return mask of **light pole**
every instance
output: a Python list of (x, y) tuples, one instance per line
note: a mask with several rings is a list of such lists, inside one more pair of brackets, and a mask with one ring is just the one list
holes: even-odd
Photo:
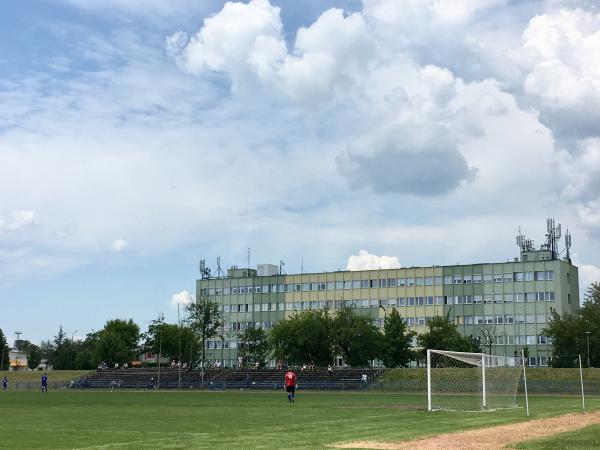
[(590, 366), (590, 343), (589, 339), (590, 337), (591, 331), (587, 331), (585, 332), (587, 339), (587, 363), (588, 369)]
[(74, 334), (78, 331), (77, 329), (73, 331), (71, 337), (71, 364), (73, 370), (74, 368)]

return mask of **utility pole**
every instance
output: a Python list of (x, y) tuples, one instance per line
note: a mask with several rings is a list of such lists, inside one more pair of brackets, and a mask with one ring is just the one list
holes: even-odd
[(162, 340), (162, 335), (164, 320), (164, 315), (161, 313), (159, 316), (160, 329), (159, 334), (159, 344), (158, 365), (158, 370), (157, 385), (160, 390), (160, 376), (161, 362)]
[(587, 331), (585, 332), (587, 339), (587, 366), (588, 368), (591, 367), (590, 362), (590, 337), (591, 331)]

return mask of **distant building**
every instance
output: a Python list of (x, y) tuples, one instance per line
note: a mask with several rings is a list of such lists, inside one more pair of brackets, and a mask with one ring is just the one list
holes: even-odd
[[(548, 324), (551, 308), (560, 313), (573, 313), (579, 306), (578, 268), (571, 264), (568, 251), (565, 259), (559, 259), (555, 241), (560, 235), (560, 227), (554, 228), (553, 222), (549, 227), (548, 242), (539, 249), (534, 249), (532, 241), (519, 237), (520, 257), (508, 262), (492, 262), (462, 265), (414, 267), (382, 270), (347, 271), (294, 274), (275, 274), (260, 276), (256, 270), (231, 268), (226, 277), (206, 277), (197, 281), (197, 294), (212, 296), (220, 306), (224, 321), (224, 340), (218, 338), (208, 342), (208, 358), (222, 361), (225, 366), (237, 365), (238, 336), (248, 327), (270, 329), (274, 324), (298, 311), (327, 309), (333, 312), (347, 305), (371, 318), (377, 326), (382, 327), (384, 319), (391, 309), (396, 309), (407, 322), (409, 329), (422, 333), (426, 331), (427, 320), (435, 316), (448, 316), (463, 335), (480, 337), (485, 353), (512, 356), (526, 347), (532, 367), (549, 365), (551, 354), (551, 341), (541, 332)], [(570, 245), (570, 237), (567, 232), (567, 250)]]
[(17, 350), (18, 349), (13, 349), (9, 351), (9, 371), (24, 371), (28, 370), (28, 366), (27, 355), (25, 352)]

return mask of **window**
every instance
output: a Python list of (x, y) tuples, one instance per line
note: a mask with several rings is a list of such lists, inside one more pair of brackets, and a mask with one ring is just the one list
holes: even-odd
[(497, 324), (503, 324), (504, 322), (504, 316), (502, 315), (498, 315), (494, 316), (494, 323)]
[(514, 272), (513, 275), (513, 280), (516, 282), (522, 282), (523, 280), (523, 273), (521, 272)]
[(463, 304), (464, 302), (464, 296), (454, 296), (454, 304)]
[(343, 289), (343, 281), (336, 281), (335, 284), (335, 289), (339, 290)]
[(424, 281), (425, 285), (429, 286), (433, 285), (433, 277), (425, 277)]
[(435, 276), (434, 279), (434, 284), (437, 286), (441, 286), (443, 283), (443, 277), (441, 276)]
[(519, 324), (521, 323), (525, 323), (525, 315), (521, 314), (517, 314), (516, 316), (515, 314), (515, 323)]
[(388, 306), (388, 299), (380, 299), (379, 302), (379, 306), (386, 307)]
[(378, 307), (379, 305), (379, 301), (376, 299), (371, 299), (369, 303), (369, 304), (371, 308)]
[(311, 310), (315, 310), (319, 309), (319, 302), (317, 301), (311, 301), (310, 304), (310, 308)]
[(555, 292), (553, 291), (551, 292), (546, 292), (545, 295), (545, 300), (548, 301), (555, 301)]
[(398, 306), (405, 306), (405, 299), (404, 297), (400, 297), (399, 299), (398, 297)]
[(352, 281), (348, 280), (346, 281), (344, 281), (344, 289), (351, 289), (352, 287)]
[(514, 345), (515, 341), (515, 337), (511, 335), (506, 335), (505, 338), (506, 345)]
[(473, 275), (473, 283), (476, 284), (481, 284), (482, 282), (482, 275)]
[(462, 284), (463, 280), (462, 281), (462, 276), (454, 276), (453, 279), (453, 284)]
[(536, 316), (533, 314), (526, 314), (525, 317), (525, 323), (530, 324), (534, 324), (536, 319)]
[(545, 299), (545, 292), (537, 292), (536, 291), (535, 296), (536, 301), (544, 301)]
[(491, 283), (493, 279), (492, 275), (490, 274), (487, 274), (483, 275), (483, 282), (486, 283)]
[(396, 298), (392, 298), (388, 300), (388, 305), (392, 307), (396, 307), (397, 305), (397, 300)]
[(405, 278), (398, 278), (397, 281), (397, 286), (400, 287), (405, 286), (406, 282)]
[(302, 285), (300, 284), (295, 284), (294, 287), (294, 291), (296, 292), (300, 292), (302, 289)]
[(514, 322), (514, 316), (512, 315), (505, 315), (504, 318), (504, 323), (507, 324), (513, 324)]
[(253, 309), (254, 307), (254, 312), (259, 312), (261, 309), (261, 304), (259, 303), (255, 303)]
[(535, 300), (535, 298), (534, 293), (526, 293), (524, 294), (525, 300), (525, 302), (534, 302)]
[(335, 288), (335, 283), (332, 281), (328, 282), (327, 283), (327, 290), (334, 290)]
[(473, 297), (473, 301), (475, 304), (479, 304), (483, 303), (483, 296), (481, 295), (474, 295)]
[(472, 325), (473, 323), (473, 316), (464, 316), (464, 321), (465, 325)]
[(524, 272), (524, 277), (525, 281), (533, 281), (533, 272)]
[(231, 310), (231, 305), (223, 305), (223, 312), (229, 313)]
[(413, 306), (415, 305), (415, 301), (414, 297), (407, 297), (406, 302), (407, 300), (407, 305), (409, 306)]
[(545, 281), (545, 272), (543, 271), (536, 271), (535, 274), (535, 281)]
[(467, 284), (471, 284), (472, 282), (472, 275), (465, 275), (463, 278), (464, 283)]
[(453, 282), (453, 277), (451, 276), (445, 276), (444, 279), (444, 284), (447, 285), (451, 285)]
[(494, 274), (493, 277), (493, 282), (496, 283), (501, 283), (503, 279), (503, 275), (501, 274)]
[(535, 345), (536, 343), (536, 336), (531, 335), (527, 335), (526, 338), (526, 345)]
[(537, 337), (537, 343), (538, 345), (542, 345), (547, 343), (547, 340), (546, 336), (540, 335), (538, 336)]
[(424, 297), (416, 297), (416, 305), (421, 306), (425, 305), (424, 304)]
[(509, 303), (513, 302), (513, 294), (511, 293), (505, 293), (504, 296), (504, 301), (505, 303)]
[(552, 271), (546, 271), (546, 280), (550, 281), (554, 280), (554, 272)]
[(512, 282), (513, 280), (513, 274), (511, 273), (504, 273), (504, 282), (507, 283)]
[(536, 323), (541, 324), (547, 323), (546, 322), (546, 314), (537, 314), (536, 317)]
[(485, 294), (483, 297), (484, 303), (488, 304), (493, 303), (493, 295), (489, 294)]
[(361, 287), (361, 280), (352, 280), (352, 289), (357, 289)]
[(419, 286), (423, 286), (424, 284), (424, 278), (422, 277), (419, 277), (415, 278), (416, 285)]
[(443, 296), (436, 296), (435, 299), (435, 304), (438, 305), (442, 305), (444, 304), (444, 300)]
[(387, 288), (387, 279), (380, 279), (379, 282), (379, 287), (385, 288), (386, 286)]
[(318, 290), (321, 291), (325, 291), (326, 289), (326, 283), (324, 282), (319, 282), (318, 285)]
[(515, 302), (521, 303), (519, 302), (524, 302), (524, 293), (516, 293), (515, 292), (514, 297)]
[(504, 298), (503, 294), (495, 294), (493, 295), (494, 301), (494, 303), (502, 303)]
[(525, 341), (526, 337), (522, 335), (519, 335), (515, 336), (515, 341), (516, 345), (525, 345)]
[(361, 288), (366, 289), (364, 288), (369, 288), (369, 280), (361, 280)]
[(473, 296), (471, 295), (465, 295), (464, 298), (464, 303), (467, 304), (472, 304), (473, 302)]
[(395, 287), (396, 285), (396, 280), (395, 278), (391, 278), (390, 280), (389, 278), (387, 282), (388, 286), (389, 287)]
[(477, 324), (483, 324), (483, 316), (474, 316), (474, 323)]
[(410, 277), (406, 278), (406, 285), (409, 286), (414, 286), (415, 282), (415, 279), (413, 277)]
[(426, 304), (429, 305), (433, 305), (434, 303), (434, 298), (432, 296), (428, 296), (427, 298), (426, 296)]
[(232, 287), (232, 295), (237, 295), (239, 291), (238, 287)]
[(224, 287), (223, 290), (223, 295), (230, 295), (231, 291), (231, 288), (229, 287)]

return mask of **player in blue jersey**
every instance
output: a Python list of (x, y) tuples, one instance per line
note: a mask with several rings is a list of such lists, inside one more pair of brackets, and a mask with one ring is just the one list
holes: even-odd
[(48, 391), (47, 383), (48, 379), (48, 378), (46, 373), (45, 372), (41, 379), (41, 391), (47, 393)]
[(5, 392), (8, 388), (8, 378), (6, 376), (3, 378), (2, 385), (3, 389)]

